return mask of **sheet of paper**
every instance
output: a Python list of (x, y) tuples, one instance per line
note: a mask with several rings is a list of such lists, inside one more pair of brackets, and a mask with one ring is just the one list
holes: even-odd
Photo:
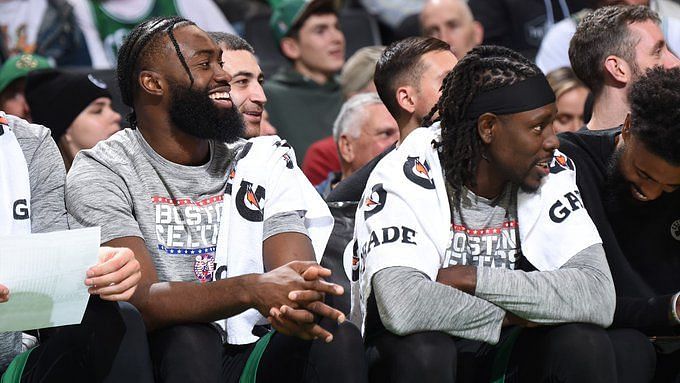
[(89, 228), (40, 234), (0, 237), (0, 283), (8, 287), (10, 291), (10, 298), (8, 302), (0, 303), (0, 331), (20, 331), (32, 329), (76, 324), (81, 322), (89, 297), (84, 281), (87, 269), (97, 263), (100, 237), (100, 228)]

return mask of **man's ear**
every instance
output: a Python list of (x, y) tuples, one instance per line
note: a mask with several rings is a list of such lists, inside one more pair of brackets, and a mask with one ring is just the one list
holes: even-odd
[(406, 86), (398, 87), (395, 95), (397, 102), (401, 108), (411, 114), (415, 113), (416, 101), (414, 98), (416, 91), (412, 86)]
[(610, 55), (605, 59), (604, 66), (605, 72), (616, 81), (621, 83), (626, 84), (631, 81), (632, 69), (628, 63), (620, 57), (614, 55)]
[(343, 134), (339, 136), (338, 145), (338, 149), (339, 155), (342, 160), (347, 163), (351, 163), (354, 159), (355, 155), (353, 148), (350, 141), (347, 136), (347, 135)]
[(473, 33), (474, 38), (475, 46), (482, 44), (484, 37), (484, 29), (483, 25), (479, 22), (477, 21), (473, 21)]
[(297, 41), (293, 38), (289, 37), (283, 37), (280, 42), (280, 47), (282, 52), (284, 56), (293, 61), (299, 59), (301, 54), (299, 45)]
[(631, 120), (632, 120), (630, 112), (629, 113), (628, 112), (624, 121), (621, 133), (621, 137), (622, 137), (624, 142), (627, 140), (630, 135)]
[(158, 96), (162, 96), (164, 92), (164, 84), (162, 77), (156, 72), (145, 70), (139, 74), (139, 84), (142, 90), (150, 94)]
[(494, 139), (494, 135), (496, 126), (499, 122), (498, 117), (492, 113), (483, 113), (477, 120), (477, 130), (480, 137), (483, 143), (487, 145), (492, 143)]

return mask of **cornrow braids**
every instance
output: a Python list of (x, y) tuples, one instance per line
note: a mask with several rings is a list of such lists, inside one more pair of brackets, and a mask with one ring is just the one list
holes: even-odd
[(429, 121), (437, 111), (441, 122), (442, 141), (440, 145), (440, 155), (446, 179), (453, 191), (452, 201), (455, 207), (460, 208), (462, 191), (465, 185), (475, 186), (475, 176), (479, 161), (485, 150), (483, 143), (477, 131), (478, 117), (466, 116), (468, 108), (478, 94), (495, 89), (511, 85), (518, 82), (541, 74), (540, 69), (519, 53), (507, 48), (498, 46), (479, 46), (469, 52), (444, 79), (442, 87), (442, 94), (438, 102), (428, 116)]
[(137, 126), (136, 115), (134, 109), (134, 94), (139, 86), (136, 80), (143, 67), (150, 58), (161, 49), (158, 38), (163, 32), (167, 33), (175, 49), (176, 53), (192, 84), (194, 80), (192, 75), (175, 39), (173, 30), (178, 25), (195, 25), (192, 21), (177, 16), (172, 17), (158, 17), (147, 20), (139, 24), (128, 34), (119, 50), (117, 61), (116, 73), (123, 103), (133, 109), (126, 117), (131, 127)]

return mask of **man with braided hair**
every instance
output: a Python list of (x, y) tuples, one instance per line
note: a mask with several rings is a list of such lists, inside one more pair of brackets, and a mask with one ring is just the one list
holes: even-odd
[(331, 274), (315, 262), (325, 245), (332, 221), (320, 198), (295, 165), (295, 155), (289, 145), (277, 137), (260, 137), (247, 141), (239, 139), (244, 124), (229, 94), (230, 76), (222, 69), (221, 50), (204, 31), (182, 17), (150, 19), (134, 28), (119, 51), (117, 72), (123, 101), (134, 110), (128, 118), (134, 129), (126, 129), (76, 158), (67, 180), (67, 208), (83, 226), (101, 226), (103, 243), (124, 245), (136, 251), (143, 276), (131, 301), (139, 309), (147, 325), (155, 377), (158, 382), (234, 382), (239, 381), (341, 382), (366, 380), (359, 332), (340, 312), (322, 303), (324, 294), (342, 295), (342, 287), (322, 281)]
[(680, 186), (680, 130), (676, 127), (680, 116), (680, 68), (656, 68), (649, 70), (631, 86), (630, 99), (631, 111), (621, 127), (600, 132), (584, 131), (560, 135), (561, 149), (574, 160), (578, 174), (577, 180), (587, 209), (601, 236), (617, 292), (617, 302), (613, 326), (636, 328), (657, 339), (657, 363), (656, 382), (672, 382), (680, 378), (680, 289), (680, 258), (680, 194), (677, 190)]
[[(355, 219), (355, 263), (359, 271), (370, 379), (377, 381), (407, 381), (450, 382), (495, 381), (504, 377), (518, 381), (617, 382), (617, 365), (611, 340), (604, 328), (611, 323), (614, 310), (615, 292), (600, 239), (583, 206), (575, 181), (572, 162), (557, 150), (559, 143), (551, 127), (556, 111), (554, 95), (541, 71), (527, 59), (506, 47), (484, 46), (472, 49), (444, 80), (444, 88), (436, 109), (441, 117), (440, 123), (414, 131), (377, 165), (370, 177)], [(638, 347), (640, 362), (626, 367), (638, 369), (618, 378), (640, 382), (649, 378), (653, 355), (650, 344), (642, 334), (627, 329), (619, 334), (647, 346)]]

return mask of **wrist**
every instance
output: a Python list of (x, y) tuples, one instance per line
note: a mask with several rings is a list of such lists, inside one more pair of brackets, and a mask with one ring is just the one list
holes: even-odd
[(260, 274), (246, 274), (239, 277), (239, 287), (238, 291), (237, 298), (242, 305), (249, 308), (257, 308), (259, 301), (257, 295), (258, 286), (259, 282)]

